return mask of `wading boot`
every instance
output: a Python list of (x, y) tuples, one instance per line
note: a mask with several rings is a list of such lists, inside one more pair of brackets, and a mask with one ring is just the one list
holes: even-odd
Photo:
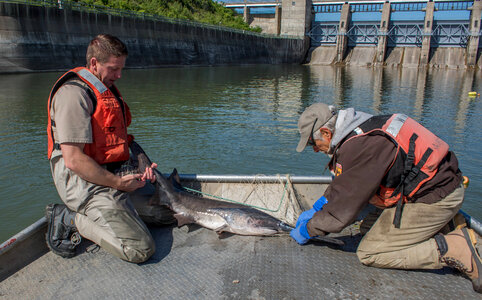
[(482, 272), (482, 261), (475, 245), (477, 244), (477, 234), (471, 229), (465, 228), (457, 229), (445, 235), (437, 234), (435, 238), (439, 249), (441, 261), (450, 267), (455, 268), (471, 279), (474, 290), (479, 293), (482, 293), (482, 281), (479, 273)]
[(47, 245), (52, 252), (63, 257), (68, 258), (75, 256), (75, 250), (81, 241), (81, 237), (75, 225), (75, 212), (71, 211), (63, 204), (49, 204), (46, 208), (46, 217), (48, 225), (46, 236)]

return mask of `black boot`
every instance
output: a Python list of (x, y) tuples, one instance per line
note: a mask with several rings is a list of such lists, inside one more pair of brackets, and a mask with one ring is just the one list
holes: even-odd
[(46, 236), (47, 245), (52, 252), (63, 257), (68, 258), (75, 256), (75, 250), (81, 240), (81, 237), (75, 225), (75, 212), (71, 211), (63, 204), (49, 204), (46, 208), (46, 217), (48, 225)]

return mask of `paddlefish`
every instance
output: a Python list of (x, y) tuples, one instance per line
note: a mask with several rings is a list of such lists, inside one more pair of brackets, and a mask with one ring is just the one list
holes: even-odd
[[(168, 179), (161, 173), (157, 169), (153, 169), (156, 179), (154, 184), (156, 190), (151, 200), (150, 205), (164, 205), (168, 207), (173, 211), (179, 227), (188, 224), (197, 224), (201, 226), (215, 231), (219, 234), (225, 232), (241, 235), (268, 236), (289, 232), (293, 228), (289, 225), (268, 214), (254, 208), (245, 205), (210, 199), (193, 194), (183, 190), (181, 185), (179, 176), (175, 168)], [(132, 142), (130, 148), (133, 155), (138, 161), (138, 166), (139, 170), (145, 170), (145, 168), (151, 166), (152, 162), (143, 150), (136, 142)]]

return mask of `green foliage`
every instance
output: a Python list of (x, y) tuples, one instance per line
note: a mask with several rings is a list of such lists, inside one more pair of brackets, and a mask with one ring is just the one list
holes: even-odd
[(243, 20), (242, 16), (236, 14), (230, 9), (226, 8), (222, 5), (211, 0), (73, 0), (77, 2), (81, 2), (92, 5), (98, 5), (105, 6), (117, 9), (129, 10), (141, 13), (145, 13), (163, 16), (173, 18), (182, 19), (223, 26), (257, 32), (262, 32), (259, 26), (252, 28)]

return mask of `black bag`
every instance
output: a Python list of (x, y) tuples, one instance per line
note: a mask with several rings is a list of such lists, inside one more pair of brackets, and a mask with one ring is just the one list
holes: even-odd
[(75, 225), (75, 212), (71, 211), (63, 204), (49, 204), (46, 208), (46, 217), (48, 225), (46, 236), (47, 245), (52, 252), (65, 258), (69, 258), (74, 256), (76, 252), (75, 250), (81, 241), (81, 237)]

